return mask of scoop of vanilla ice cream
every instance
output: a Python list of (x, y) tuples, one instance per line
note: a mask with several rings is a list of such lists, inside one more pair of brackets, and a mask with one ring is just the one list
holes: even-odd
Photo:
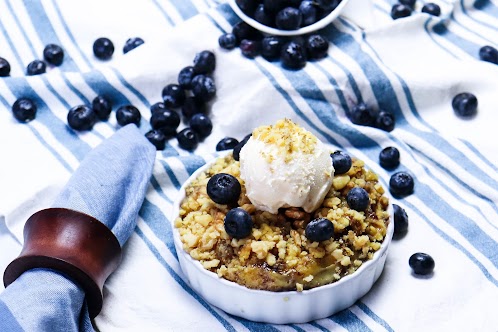
[(240, 175), (245, 183), (247, 197), (258, 209), (272, 213), (277, 213), (279, 208), (286, 207), (301, 207), (307, 212), (312, 212), (321, 205), (332, 184), (334, 172), (329, 149), (315, 136), (308, 131), (289, 120), (279, 120), (274, 126), (263, 126), (255, 129), (252, 136), (240, 151)]

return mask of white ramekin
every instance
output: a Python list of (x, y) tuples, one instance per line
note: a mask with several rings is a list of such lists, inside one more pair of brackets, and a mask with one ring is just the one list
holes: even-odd
[(245, 14), (236, 3), (236, 0), (228, 0), (229, 4), (233, 11), (244, 21), (250, 25), (258, 30), (267, 34), (273, 35), (284, 36), (294, 36), (301, 35), (313, 32), (322, 29), (328, 25), (340, 15), (350, 0), (342, 0), (340, 4), (332, 11), (326, 16), (320, 20), (313, 24), (296, 30), (282, 30), (264, 25), (252, 18)]
[(253, 321), (278, 324), (302, 323), (327, 317), (352, 305), (369, 291), (383, 270), (394, 229), (393, 214), (391, 196), (389, 206), (390, 220), (385, 238), (379, 250), (375, 252), (373, 259), (365, 262), (352, 274), (342, 278), (334, 283), (299, 292), (295, 291), (275, 292), (250, 289), (220, 277), (215, 273), (207, 270), (196, 260), (191, 257), (183, 248), (178, 230), (174, 225), (174, 221), (178, 217), (180, 204), (185, 197), (185, 189), (200, 173), (205, 171), (215, 162), (216, 157), (212, 161), (195, 171), (182, 186), (174, 204), (170, 220), (172, 225), (174, 241), (180, 265), (189, 286), (211, 304), (228, 313)]

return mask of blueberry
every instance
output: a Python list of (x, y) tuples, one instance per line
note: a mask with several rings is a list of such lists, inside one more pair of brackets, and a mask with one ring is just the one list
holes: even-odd
[(382, 167), (386, 169), (393, 169), (397, 167), (400, 163), (400, 154), (399, 150), (395, 147), (385, 147), (379, 154), (379, 162)]
[(368, 192), (364, 189), (360, 187), (354, 187), (348, 192), (347, 197), (347, 202), (350, 208), (351, 208), (357, 211), (365, 211), (368, 207), (370, 203)]
[(194, 150), (198, 145), (199, 140), (197, 135), (191, 128), (187, 127), (181, 131), (176, 135), (178, 142), (179, 146), (183, 149), (188, 150)]
[(245, 145), (252, 135), (252, 133), (244, 137), (242, 141), (241, 141), (234, 147), (233, 152), (233, 156), (234, 160), (239, 161), (240, 157), (240, 152), (244, 145)]
[(239, 47), (241, 51), (242, 55), (248, 58), (254, 58), (260, 54), (261, 50), (261, 45), (260, 41), (253, 40), (243, 39), (240, 43)]
[(284, 40), (281, 37), (269, 35), (264, 37), (261, 42), (261, 54), (266, 60), (270, 61), (278, 59), (280, 55)]
[(221, 204), (232, 204), (237, 202), (239, 198), (241, 191), (241, 185), (237, 178), (230, 174), (224, 173), (217, 173), (210, 178), (208, 182), (206, 187), (208, 196), (216, 203)]
[(46, 72), (46, 65), (44, 61), (39, 60), (35, 60), (31, 62), (30, 62), (27, 67), (27, 75), (37, 75), (42, 74)]
[(393, 203), (394, 219), (394, 234), (402, 234), (407, 232), (408, 228), (408, 216), (405, 210), (398, 205), (394, 204)]
[(269, 13), (276, 13), (283, 9), (284, 9), (287, 4), (286, 1), (288, 0), (264, 0), (263, 3), (265, 11)]
[(252, 231), (253, 223), (252, 219), (249, 213), (245, 210), (241, 208), (234, 208), (229, 211), (226, 215), (224, 221), (224, 225), (226, 233), (233, 238), (240, 239), (244, 238), (250, 235)]
[(329, 47), (329, 42), (322, 36), (318, 34), (312, 34), (307, 37), (305, 41), (305, 45), (307, 52), (308, 58), (314, 60), (323, 58), (327, 56)]
[(196, 75), (196, 74), (193, 67), (191, 66), (187, 66), (180, 70), (179, 74), (178, 75), (178, 83), (180, 87), (186, 90), (190, 90), (192, 87), (192, 80)]
[(232, 33), (225, 33), (220, 36), (218, 40), (218, 43), (220, 47), (227, 50), (231, 50), (235, 48), (238, 44), (237, 37)]
[(314, 242), (319, 242), (329, 240), (334, 234), (334, 226), (332, 222), (328, 219), (324, 218), (318, 218), (313, 220), (306, 226), (305, 231), (305, 235), (308, 240)]
[(174, 136), (178, 127), (180, 123), (180, 117), (177, 112), (171, 110), (165, 109), (166, 110), (154, 112), (150, 119), (150, 124), (153, 129), (161, 131), (165, 136)]
[(257, 4), (256, 1), (252, 0), (237, 0), (235, 1), (238, 7), (245, 13), (249, 15), (251, 15), (254, 11), (256, 7)]
[(188, 120), (195, 114), (202, 113), (204, 113), (206, 107), (205, 103), (201, 100), (197, 98), (193, 97), (187, 97), (184, 104), (181, 109), (182, 114), (185, 119)]
[(123, 48), (123, 53), (125, 54), (143, 44), (144, 44), (144, 40), (142, 38), (138, 37), (133, 37), (135, 38), (131, 38), (127, 39)]
[(458, 116), (465, 117), (469, 117), (473, 116), (477, 113), (478, 101), (475, 95), (471, 93), (465, 92), (464, 93), (460, 93), (455, 96), (452, 101), (452, 105), (453, 109)]
[(375, 126), (376, 124), (376, 127), (385, 131), (389, 132), (393, 130), (395, 126), (395, 119), (394, 114), (388, 111), (380, 111), (377, 116)]
[(84, 131), (92, 129), (97, 119), (97, 117), (93, 109), (85, 105), (80, 105), (74, 107), (69, 110), (67, 117), (67, 121), (69, 126), (73, 129), (79, 131)]
[(350, 156), (342, 151), (338, 150), (331, 154), (332, 161), (335, 172), (333, 172), (337, 175), (343, 174), (348, 172), (350, 169), (352, 165), (352, 160)]
[(5, 59), (0, 57), (0, 77), (6, 77), (10, 75), (10, 69), (11, 71), (10, 63)]
[(282, 47), (280, 59), (284, 68), (293, 69), (298, 69), (302, 68), (306, 65), (307, 59), (306, 51), (305, 47), (301, 44), (295, 41), (290, 41)]
[(391, 17), (395, 20), (401, 18), (407, 17), (411, 15), (412, 11), (410, 7), (403, 4), (397, 3), (392, 6), (391, 13)]
[(61, 65), (63, 61), (64, 56), (64, 52), (62, 48), (59, 46), (55, 44), (48, 44), (44, 49), (43, 54), (44, 60), (48, 63), (57, 66)]
[(361, 102), (353, 107), (349, 115), (350, 120), (355, 124), (360, 125), (364, 125), (368, 126), (373, 125), (377, 116), (378, 112), (371, 107), (365, 103)]
[(100, 120), (105, 121), (108, 119), (112, 110), (112, 104), (106, 97), (99, 95), (93, 99), (92, 103), (92, 107), (96, 115)]
[(434, 3), (427, 3), (422, 7), (421, 12), (429, 14), (435, 16), (440, 16), (441, 12), (440, 6)]
[(103, 37), (96, 39), (93, 45), (93, 50), (94, 54), (98, 59), (103, 60), (107, 60), (111, 58), (114, 52), (114, 46), (111, 40), (107, 38)]
[(233, 149), (236, 147), (239, 142), (237, 139), (230, 137), (225, 137), (218, 142), (216, 146), (216, 151), (221, 151)]
[(213, 127), (212, 123), (209, 117), (201, 113), (200, 113), (193, 115), (189, 122), (189, 126), (194, 130), (201, 139), (206, 137), (210, 135)]
[(486, 45), (486, 46), (481, 47), (479, 51), (479, 58), (483, 61), (489, 62), (491, 63), (498, 64), (498, 50), (490, 45)]
[(259, 4), (256, 8), (253, 16), (256, 21), (264, 25), (272, 27), (274, 22), (274, 17), (264, 10), (264, 6), (263, 4)]
[(241, 21), (233, 26), (232, 31), (232, 32), (236, 37), (239, 42), (243, 40), (244, 39), (254, 40), (258, 40), (262, 38), (262, 36), (260, 32), (254, 28), (243, 21)]
[(401, 196), (405, 196), (413, 193), (414, 187), (414, 180), (412, 176), (406, 172), (401, 171), (396, 173), (391, 176), (389, 183), (390, 191), (392, 195), (400, 197)]
[(163, 102), (156, 102), (158, 103), (154, 103), (150, 108), (151, 114), (152, 115), (157, 112), (162, 112), (168, 109)]
[(429, 255), (425, 253), (421, 253), (420, 252), (413, 254), (409, 259), (409, 264), (415, 274), (422, 275), (427, 275), (433, 272), (433, 271), (435, 267), (435, 262), (433, 258)]
[(184, 90), (180, 85), (176, 84), (169, 84), (163, 88), (162, 92), (162, 96), (164, 103), (167, 108), (172, 108), (181, 107), (186, 99), (186, 95)]
[(12, 111), (14, 116), (18, 121), (23, 122), (28, 122), (32, 120), (36, 117), (37, 107), (34, 102), (30, 99), (26, 98), (20, 98), (16, 100), (12, 106)]
[(307, 26), (313, 24), (317, 22), (317, 8), (315, 5), (314, 1), (310, 0), (305, 0), (300, 3), (299, 8), (302, 14), (302, 26)]
[(296, 8), (290, 7), (286, 7), (277, 13), (275, 20), (276, 28), (284, 30), (294, 30), (298, 29), (301, 25), (302, 21), (302, 13)]
[(149, 141), (151, 143), (156, 147), (156, 150), (165, 150), (166, 138), (162, 131), (152, 129), (145, 134), (145, 136)]
[(416, 0), (399, 0), (399, 3), (409, 7), (412, 9), (413, 9), (416, 3)]
[(124, 126), (128, 124), (133, 123), (137, 125), (138, 126), (140, 125), (141, 115), (140, 111), (134, 106), (132, 105), (125, 105), (120, 107), (119, 107), (116, 112), (116, 118), (119, 125)]
[(195, 98), (202, 102), (207, 102), (211, 100), (215, 97), (216, 93), (216, 86), (213, 79), (211, 77), (202, 75), (197, 75), (200, 76), (199, 80), (194, 81), (193, 84), (192, 92)]
[(197, 54), (196, 55), (193, 62), (194, 63), (193, 67), (196, 74), (208, 74), (212, 73), (215, 69), (216, 65), (216, 58), (214, 53), (210, 51), (206, 50), (204, 50)]

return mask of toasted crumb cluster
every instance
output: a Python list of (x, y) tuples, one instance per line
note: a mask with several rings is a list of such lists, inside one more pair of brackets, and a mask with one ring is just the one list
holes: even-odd
[(275, 125), (262, 126), (257, 128), (253, 131), (252, 137), (265, 143), (276, 145), (278, 149), (279, 154), (285, 157), (284, 161), (289, 162), (292, 158), (292, 153), (299, 151), (305, 154), (312, 154), (316, 148), (317, 139), (313, 134), (296, 124), (289, 119), (278, 120)]
[[(364, 163), (360, 160), (353, 160), (353, 165), (347, 174), (335, 176), (332, 187), (320, 207), (312, 213), (308, 213), (300, 208), (281, 208), (277, 215), (257, 210), (246, 197), (244, 182), (240, 177), (239, 162), (234, 160), (230, 153), (225, 157), (219, 158), (210, 169), (203, 173), (186, 188), (186, 197), (181, 204), (179, 216), (175, 221), (185, 250), (207, 269), (226, 279), (236, 282), (249, 288), (274, 291), (303, 290), (334, 282), (354, 272), (379, 249), (384, 238), (389, 220), (387, 209), (389, 203), (376, 174), (364, 168)], [(206, 185), (210, 177), (219, 172), (232, 174), (241, 182), (242, 190), (237, 205), (249, 212), (253, 219), (254, 225), (251, 235), (243, 239), (235, 239), (228, 236), (224, 229), (224, 218), (229, 209), (237, 207), (215, 204), (206, 193)], [(322, 217), (331, 220), (334, 225), (335, 234), (331, 239), (321, 242), (310, 242), (305, 235), (305, 228), (311, 219)], [(370, 205), (364, 213), (349, 209), (346, 199), (347, 191), (356, 186), (362, 187), (369, 193)]]

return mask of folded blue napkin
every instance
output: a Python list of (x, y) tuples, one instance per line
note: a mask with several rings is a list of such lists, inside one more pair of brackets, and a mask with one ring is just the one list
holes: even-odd
[[(52, 206), (76, 210), (91, 215), (106, 225), (116, 236), (122, 247), (134, 230), (139, 210), (142, 204), (150, 178), (155, 157), (155, 149), (133, 124), (121, 128), (110, 138), (90, 152), (73, 175)], [(0, 295), (0, 331), (93, 331), (85, 300), (85, 294), (80, 286), (56, 271), (45, 269), (33, 269), (24, 273)]]

